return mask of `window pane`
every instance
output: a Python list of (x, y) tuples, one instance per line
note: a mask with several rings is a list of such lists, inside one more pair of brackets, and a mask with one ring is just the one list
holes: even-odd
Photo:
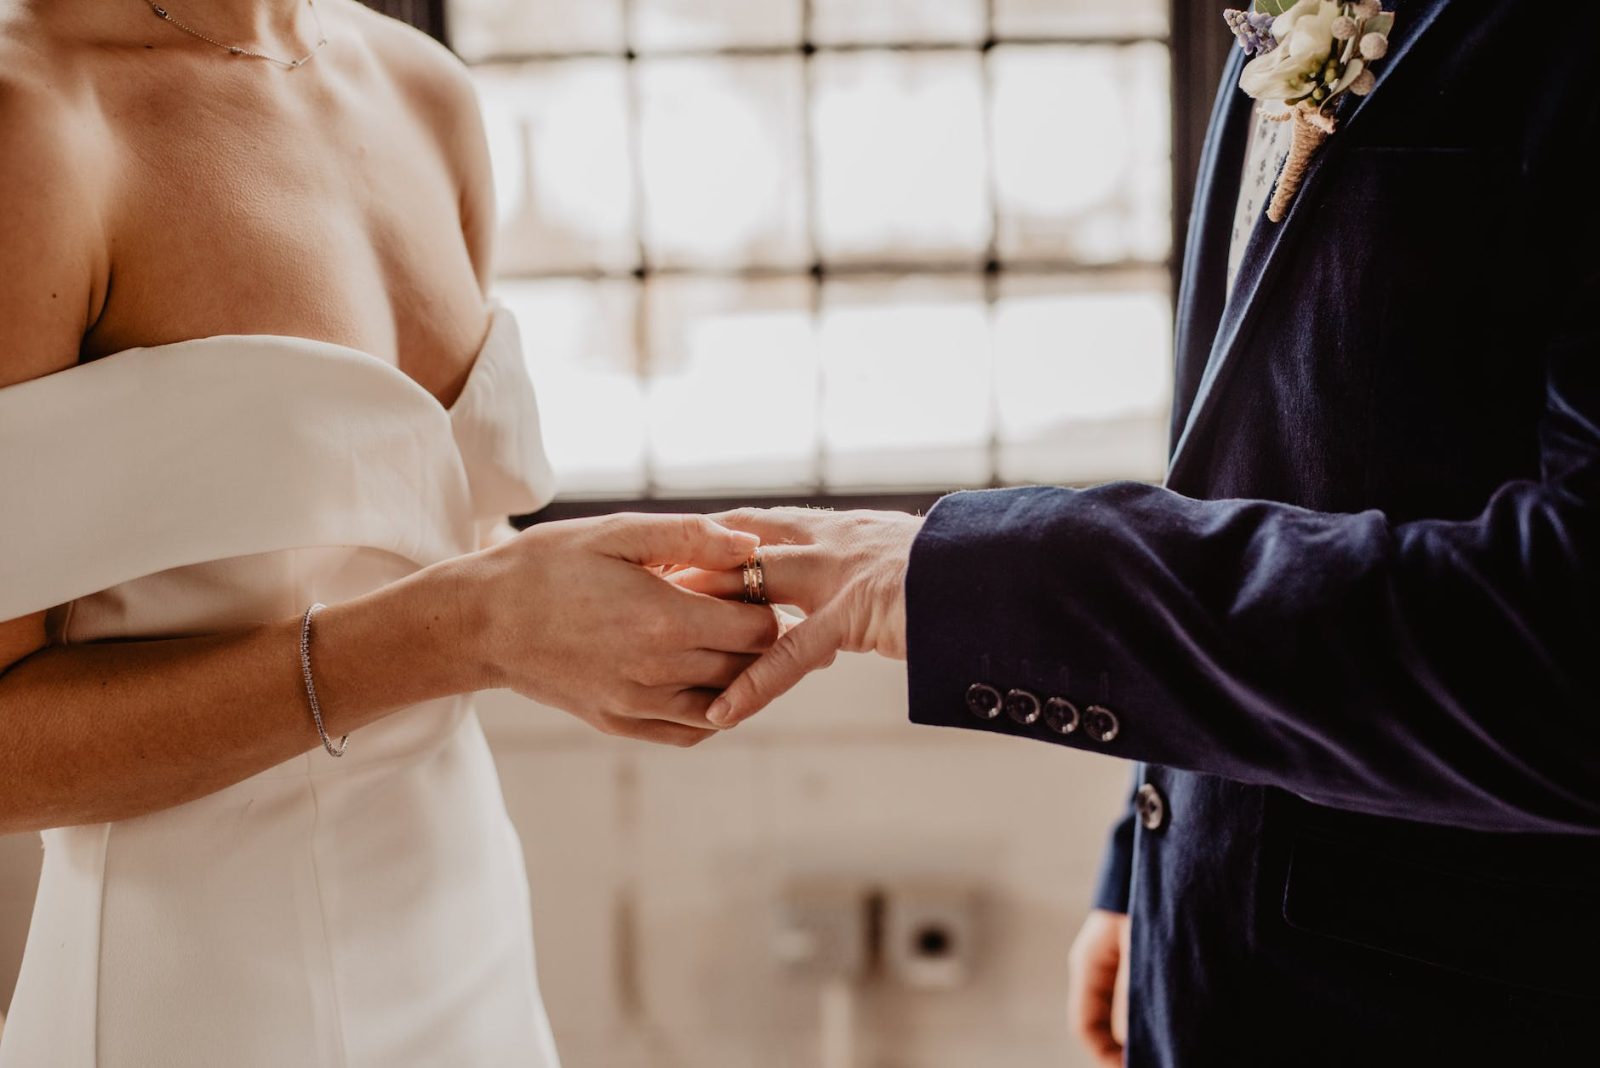
[(652, 260), (668, 264), (805, 266), (811, 257), (806, 235), (802, 123), (803, 85), (799, 58), (704, 59), (680, 58), (641, 61), (642, 153), (646, 197), (645, 236)]
[(479, 68), (476, 73), (493, 160), (500, 217), (499, 267), (508, 272), (631, 269), (638, 260), (634, 231), (633, 186), (628, 138), (625, 70), (622, 61), (577, 60)]
[(712, 279), (662, 278), (651, 282), (648, 293), (652, 367), (649, 390), (650, 438), (657, 484), (666, 491), (765, 489), (809, 489), (817, 483), (817, 366), (811, 309), (813, 284), (806, 277), (747, 282)]
[(989, 239), (990, 225), (986, 191), (980, 60), (978, 54), (861, 53), (817, 56), (814, 106), (819, 241), (824, 258), (875, 262), (980, 261)]
[(1165, 35), (1168, 31), (1168, 0), (1045, 0), (995, 0), (996, 34), (1002, 38), (1043, 37)]
[(813, 0), (813, 38), (820, 44), (979, 43), (986, 34), (984, 0)]
[(1164, 259), (1170, 246), (1170, 147), (1166, 49), (1158, 44), (1129, 47), (1023, 46), (996, 48), (993, 53), (993, 131), (1002, 256), (1068, 258), (1091, 262)]
[(997, 415), (1000, 429), (1000, 476), (1010, 482), (1056, 482), (1126, 477), (1157, 478), (1164, 467), (1168, 404), (1170, 399), (1171, 311), (1166, 276), (1158, 271), (1095, 277), (1008, 276), (1002, 279), (994, 316)]
[(638, 356), (634, 346), (638, 286), (632, 282), (562, 281), (502, 282), (496, 294), (517, 315), (531, 374), (538, 390), (544, 439), (564, 497), (595, 495), (638, 495), (645, 489), (645, 444), (646, 410)]
[(826, 449), (825, 476), (830, 488), (973, 485), (987, 482), (992, 408), (987, 316), (979, 277), (872, 279), (831, 282), (824, 286), (820, 335), (823, 386), (822, 427)]
[[(802, 31), (801, 0), (634, 0), (634, 39), (639, 50), (799, 45)], [(574, 7), (589, 0), (565, 0)]]
[(471, 59), (495, 55), (542, 54), (576, 51), (602, 51), (620, 53), (624, 47), (623, 0), (450, 0), (448, 9), (451, 43), (462, 56)]

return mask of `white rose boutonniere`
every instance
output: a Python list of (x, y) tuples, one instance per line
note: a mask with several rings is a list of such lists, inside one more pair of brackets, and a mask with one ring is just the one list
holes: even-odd
[(1224, 17), (1247, 53), (1255, 56), (1241, 72), (1240, 87), (1250, 97), (1283, 106), (1277, 119), (1295, 122), (1290, 151), (1267, 212), (1271, 222), (1283, 220), (1315, 152), (1336, 128), (1334, 108), (1344, 94), (1366, 95), (1376, 83), (1370, 64), (1386, 55), (1394, 17), (1380, 9), (1379, 0), (1256, 0), (1251, 11), (1229, 10)]

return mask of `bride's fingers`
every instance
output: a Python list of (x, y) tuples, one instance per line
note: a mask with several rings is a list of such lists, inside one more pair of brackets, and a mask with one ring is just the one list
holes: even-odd
[(602, 548), (609, 554), (645, 567), (690, 565), (710, 569), (736, 568), (758, 544), (749, 534), (725, 527), (699, 515), (635, 515), (621, 514), (604, 518), (596, 529), (601, 532)]
[(723, 691), (758, 658), (756, 654), (743, 654), (706, 650), (693, 650), (684, 654), (665, 667), (663, 674), (668, 684), (680, 689), (704, 688)]
[(686, 748), (696, 745), (717, 734), (719, 730), (691, 726), (663, 720), (644, 720), (619, 717), (603, 717), (602, 728), (610, 735), (651, 743)]
[(826, 609), (787, 630), (771, 649), (758, 660), (716, 700), (707, 712), (710, 724), (724, 729), (732, 727), (760, 711), (810, 673), (832, 663), (846, 638), (842, 619), (837, 611)]
[(825, 510), (810, 508), (787, 507), (769, 509), (747, 508), (714, 514), (709, 518), (726, 528), (758, 535), (764, 544), (775, 545), (790, 543), (803, 544), (812, 542), (817, 523), (829, 514)]
[(683, 569), (666, 576), (669, 581), (686, 590), (725, 600), (742, 598), (745, 594), (742, 570), (724, 571), (706, 571), (698, 569)]
[(771, 647), (780, 635), (779, 623), (769, 606), (734, 603), (685, 592), (680, 595), (676, 634), (683, 646), (737, 653), (761, 653)]
[(612, 713), (604, 713), (599, 717), (606, 722), (607, 732), (621, 734), (631, 737), (637, 736), (634, 727), (639, 724), (660, 721), (700, 729), (717, 729), (706, 719), (706, 709), (721, 689), (703, 688), (688, 688), (678, 685), (655, 685), (633, 684), (629, 687), (625, 706)]
[(707, 718), (707, 712), (712, 703), (722, 692), (722, 688), (692, 688), (673, 692), (653, 715), (660, 720), (700, 729), (721, 730)]

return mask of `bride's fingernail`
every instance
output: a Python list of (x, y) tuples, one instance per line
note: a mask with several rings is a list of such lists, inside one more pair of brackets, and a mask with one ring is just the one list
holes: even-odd
[(724, 698), (717, 698), (708, 709), (707, 718), (713, 725), (723, 728), (728, 726), (732, 711), (729, 702)]

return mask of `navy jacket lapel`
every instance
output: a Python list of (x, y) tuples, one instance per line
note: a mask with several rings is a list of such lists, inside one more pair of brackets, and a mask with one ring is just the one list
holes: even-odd
[[(1259, 222), (1248, 240), (1232, 293), (1227, 298), (1208, 358), (1193, 396), (1169, 463), (1168, 484), (1176, 484), (1181, 479), (1187, 444), (1201, 431), (1209, 409), (1215, 405), (1218, 381), (1229, 365), (1240, 357), (1237, 350), (1260, 307), (1257, 298), (1285, 258), (1297, 248), (1329, 158), (1337, 154), (1348, 141), (1350, 129), (1381, 94), (1395, 70), (1449, 0), (1426, 0), (1400, 6), (1388, 54), (1379, 67), (1377, 84), (1368, 96), (1355, 98), (1339, 117), (1339, 129), (1314, 156), (1301, 188), (1282, 223)], [(1235, 174), (1234, 193), (1243, 160), (1222, 169)], [(1196, 284), (1219, 287), (1226, 283), (1219, 276)]]

